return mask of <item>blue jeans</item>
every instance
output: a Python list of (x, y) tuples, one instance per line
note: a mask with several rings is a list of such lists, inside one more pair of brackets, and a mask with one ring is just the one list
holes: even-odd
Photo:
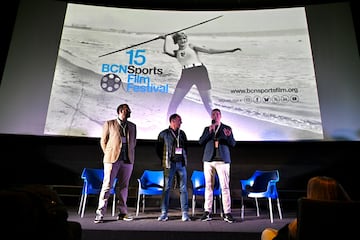
[(169, 205), (170, 191), (172, 188), (173, 180), (175, 176), (176, 173), (178, 173), (180, 180), (180, 197), (181, 211), (184, 212), (188, 212), (189, 207), (188, 206), (188, 202), (187, 181), (187, 171), (185, 166), (184, 165), (183, 167), (181, 162), (171, 162), (171, 166), (170, 169), (164, 169), (164, 188), (162, 196), (161, 211), (163, 213), (168, 213)]

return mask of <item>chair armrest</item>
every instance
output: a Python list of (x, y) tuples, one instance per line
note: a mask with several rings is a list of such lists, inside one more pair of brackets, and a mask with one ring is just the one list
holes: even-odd
[(251, 187), (253, 184), (253, 183), (252, 179), (243, 179), (245, 180), (240, 180), (240, 182), (242, 186), (242, 190), (246, 190), (246, 187), (249, 186)]
[(141, 189), (143, 188), (142, 183), (140, 179), (137, 179), (138, 184), (138, 188)]

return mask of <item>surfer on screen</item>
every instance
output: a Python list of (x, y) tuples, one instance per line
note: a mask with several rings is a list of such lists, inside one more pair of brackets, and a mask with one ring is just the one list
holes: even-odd
[[(203, 103), (206, 110), (210, 115), (213, 108), (210, 93), (211, 85), (207, 69), (199, 58), (198, 53), (201, 52), (211, 54), (225, 53), (234, 52), (238, 50), (241, 51), (241, 48), (236, 48), (225, 50), (214, 49), (196, 46), (188, 42), (187, 35), (183, 32), (177, 32), (171, 35), (164, 35), (159, 37), (160, 39), (164, 39), (163, 52), (172, 57), (176, 58), (182, 67), (181, 77), (178, 82), (169, 104), (167, 114), (168, 116), (176, 112), (179, 105), (194, 84), (198, 90)], [(170, 43), (171, 41), (179, 47), (175, 50), (170, 50)]]

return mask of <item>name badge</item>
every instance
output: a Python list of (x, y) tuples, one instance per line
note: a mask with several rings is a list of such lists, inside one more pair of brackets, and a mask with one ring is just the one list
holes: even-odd
[(184, 149), (177, 147), (175, 150), (175, 154), (182, 154), (182, 150)]
[(219, 141), (217, 140), (215, 140), (214, 143), (215, 148), (217, 149), (219, 146)]

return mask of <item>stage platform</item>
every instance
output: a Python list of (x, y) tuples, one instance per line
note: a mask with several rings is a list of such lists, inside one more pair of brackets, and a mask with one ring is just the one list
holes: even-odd
[(93, 222), (95, 217), (95, 207), (88, 207), (83, 218), (78, 215), (76, 206), (69, 208), (69, 220), (79, 222), (83, 228), (82, 240), (93, 240), (104, 239), (108, 240), (123, 239), (143, 240), (145, 239), (168, 240), (188, 239), (205, 240), (217, 239), (232, 240), (260, 240), (261, 232), (265, 227), (272, 227), (277, 229), (281, 227), (292, 220), (297, 214), (293, 211), (283, 210), (283, 219), (280, 221), (276, 206), (274, 210), (274, 223), (270, 222), (268, 210), (263, 208), (260, 217), (256, 217), (256, 212), (254, 208), (248, 208), (245, 212), (245, 218), (241, 221), (240, 214), (240, 208), (234, 208), (232, 214), (237, 221), (233, 223), (225, 222), (220, 216), (220, 214), (214, 214), (212, 221), (204, 222), (200, 220), (202, 213), (202, 209), (197, 209), (194, 216), (189, 213), (193, 221), (185, 222), (181, 221), (181, 210), (172, 208), (169, 212), (169, 220), (165, 222), (160, 222), (156, 220), (160, 213), (160, 209), (157, 207), (146, 208), (144, 213), (140, 212), (138, 216), (135, 216), (136, 208), (129, 208), (129, 214), (133, 216), (134, 220), (129, 222), (116, 220), (116, 216), (111, 216), (111, 210), (109, 207), (107, 213), (104, 217), (104, 223), (100, 223), (96, 224)]

